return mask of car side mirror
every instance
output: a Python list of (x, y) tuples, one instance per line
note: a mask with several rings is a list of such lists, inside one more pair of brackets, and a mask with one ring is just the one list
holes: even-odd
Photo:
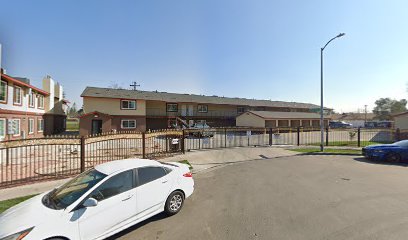
[(98, 202), (96, 199), (92, 198), (88, 198), (82, 205), (85, 207), (92, 207), (97, 206)]

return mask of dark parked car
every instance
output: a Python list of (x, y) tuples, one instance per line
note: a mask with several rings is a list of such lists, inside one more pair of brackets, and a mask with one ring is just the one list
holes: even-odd
[(344, 122), (345, 121), (332, 121), (330, 122), (329, 123), (329, 127), (332, 128), (351, 128), (352, 126), (352, 124)]
[(372, 160), (387, 161), (393, 163), (397, 163), (408, 160), (408, 140), (404, 140), (402, 141), (396, 142), (392, 144), (373, 145), (362, 148), (362, 154), (368, 159)]

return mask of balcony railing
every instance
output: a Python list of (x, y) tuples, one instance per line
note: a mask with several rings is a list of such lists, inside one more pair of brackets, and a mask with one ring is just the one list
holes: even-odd
[(198, 112), (197, 110), (189, 111), (185, 111), (180, 109), (176, 112), (166, 112), (165, 110), (161, 109), (146, 109), (146, 116), (152, 116), (150, 117), (157, 116), (161, 116), (182, 117), (235, 117), (239, 115), (236, 111), (223, 111), (211, 110), (207, 112)]

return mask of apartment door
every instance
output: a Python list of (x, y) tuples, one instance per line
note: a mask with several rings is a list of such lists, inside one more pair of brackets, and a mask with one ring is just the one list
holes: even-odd
[(194, 105), (192, 105), (182, 104), (181, 107), (181, 115), (185, 117), (186, 116), (193, 116), (194, 114)]
[(91, 133), (93, 134), (97, 134), (102, 133), (102, 120), (92, 120), (92, 126)]
[(183, 104), (182, 106), (181, 104), (181, 116), (183, 116), (183, 117), (187, 116), (187, 105)]
[(194, 112), (194, 106), (192, 105), (188, 105), (188, 109), (187, 107), (188, 111), (187, 112), (187, 116), (193, 116), (194, 114), (193, 110)]

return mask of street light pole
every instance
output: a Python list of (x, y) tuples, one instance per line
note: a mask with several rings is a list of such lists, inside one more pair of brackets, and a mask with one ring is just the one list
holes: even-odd
[(341, 33), (334, 37), (327, 42), (321, 49), (321, 96), (320, 115), (320, 130), (321, 136), (320, 151), (323, 151), (324, 149), (324, 117), (323, 110), (324, 112), (323, 101), (323, 52), (327, 45), (332, 41), (337, 38), (341, 37), (345, 35), (345, 33)]

